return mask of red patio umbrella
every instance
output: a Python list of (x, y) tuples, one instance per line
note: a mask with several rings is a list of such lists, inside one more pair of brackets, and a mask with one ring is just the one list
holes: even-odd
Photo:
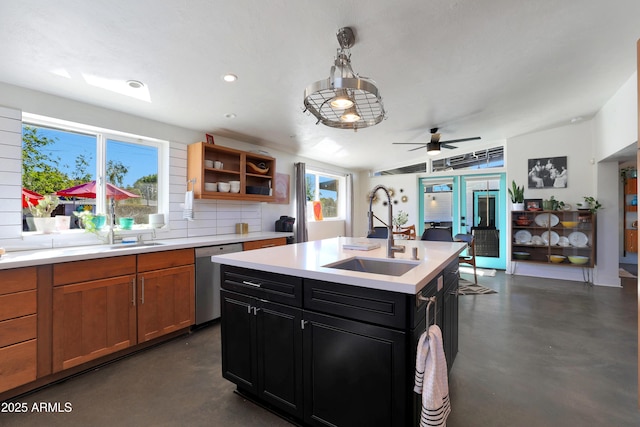
[[(96, 180), (65, 189), (56, 192), (57, 196), (70, 197), (91, 198), (95, 200), (97, 189)], [(115, 186), (115, 185), (108, 183), (106, 185), (107, 198), (112, 198), (116, 200), (120, 200), (130, 198), (136, 198), (140, 196)]]
[(22, 208), (26, 208), (30, 206), (29, 205), (27, 201), (27, 198), (32, 205), (36, 205), (38, 200), (43, 198), (43, 196), (33, 191), (23, 188), (22, 189)]

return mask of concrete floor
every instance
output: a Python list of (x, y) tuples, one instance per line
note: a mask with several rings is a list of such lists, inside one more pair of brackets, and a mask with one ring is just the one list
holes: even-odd
[[(635, 286), (619, 288), (591, 287), (575, 282), (506, 275), (500, 271), (496, 277), (480, 277), (479, 283), (497, 290), (498, 294), (460, 297), (460, 349), (450, 376), (451, 412), (447, 427), (502, 426), (640, 426), (640, 413), (637, 407), (637, 295)], [(72, 411), (68, 413), (0, 413), (0, 425), (5, 426), (240, 426), (291, 426), (287, 422), (233, 394), (234, 386), (220, 377), (220, 324), (215, 324), (155, 348), (17, 399), (31, 407), (33, 403), (71, 403)]]

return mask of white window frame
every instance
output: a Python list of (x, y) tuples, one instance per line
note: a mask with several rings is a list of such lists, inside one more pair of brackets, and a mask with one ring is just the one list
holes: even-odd
[(169, 147), (169, 142), (158, 139), (79, 123), (38, 115), (22, 112), (22, 126), (48, 127), (64, 131), (81, 133), (95, 136), (97, 141), (96, 148), (96, 180), (98, 184), (98, 192), (96, 200), (96, 213), (106, 214), (108, 210), (104, 196), (106, 189), (106, 152), (107, 140), (111, 140), (154, 147), (158, 149), (158, 213), (165, 213), (165, 220), (168, 229), (169, 221), (169, 169), (168, 165)]
[[(338, 180), (338, 211), (336, 217), (324, 217), (322, 221), (344, 221), (346, 218), (346, 205), (347, 201), (346, 196), (346, 177), (342, 174), (327, 172), (318, 169), (308, 168), (305, 173), (308, 175), (313, 175), (316, 177), (315, 182), (315, 187), (314, 191), (315, 197), (315, 201), (319, 201), (320, 191), (319, 185), (320, 183), (319, 176), (332, 178)], [(308, 215), (310, 221), (314, 221), (312, 214)]]

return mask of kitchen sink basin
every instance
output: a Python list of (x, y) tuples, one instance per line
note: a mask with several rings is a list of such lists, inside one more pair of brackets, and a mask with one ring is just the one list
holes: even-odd
[(142, 242), (140, 243), (126, 243), (116, 244), (108, 246), (108, 250), (112, 250), (125, 249), (132, 248), (147, 247), (158, 246), (163, 245), (163, 243), (157, 242)]
[(400, 276), (404, 274), (417, 266), (420, 262), (414, 261), (391, 259), (378, 259), (355, 257), (349, 259), (340, 261), (330, 264), (324, 265), (323, 267), (362, 272), (377, 274), (396, 276)]

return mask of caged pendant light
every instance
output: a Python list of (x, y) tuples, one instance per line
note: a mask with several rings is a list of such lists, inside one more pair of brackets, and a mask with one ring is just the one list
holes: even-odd
[(355, 43), (355, 37), (352, 29), (347, 26), (338, 30), (337, 37), (340, 47), (337, 51), (335, 62), (331, 69), (329, 78), (315, 82), (305, 89), (304, 98), (305, 112), (309, 111), (318, 119), (316, 123), (336, 128), (356, 130), (378, 124), (385, 118), (385, 112), (381, 97), (375, 83), (370, 79), (361, 77), (352, 71), (349, 50)]

